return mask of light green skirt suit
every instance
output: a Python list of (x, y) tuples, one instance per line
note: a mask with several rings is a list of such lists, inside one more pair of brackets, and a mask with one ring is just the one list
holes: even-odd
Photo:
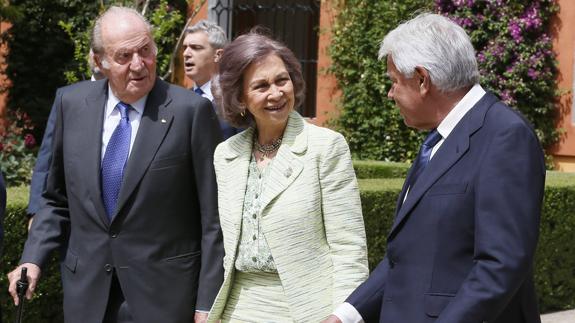
[[(278, 309), (278, 313), (290, 312), (292, 322), (318, 322), (327, 317), (368, 275), (366, 239), (358, 187), (348, 146), (342, 135), (334, 131), (309, 124), (296, 112), (291, 112), (282, 143), (270, 167), (265, 189), (261, 197), (262, 208), (261, 227), (277, 268), (277, 276), (267, 283), (262, 279), (260, 285), (257, 278), (255, 284), (264, 286), (269, 283), (271, 294), (283, 291), (282, 307)], [(215, 322), (221, 319), (232, 294), (241, 296), (235, 284), (254, 284), (245, 273), (237, 271), (234, 266), (241, 232), (242, 214), (253, 141), (254, 129), (249, 128), (218, 145), (215, 152), (214, 161), (218, 187), (219, 212), (225, 247), (224, 268), (224, 281), (211, 310), (208, 321)], [(244, 308), (237, 309), (244, 314), (252, 311), (260, 315), (261, 308)], [(274, 322), (274, 317), (250, 320), (252, 322)]]

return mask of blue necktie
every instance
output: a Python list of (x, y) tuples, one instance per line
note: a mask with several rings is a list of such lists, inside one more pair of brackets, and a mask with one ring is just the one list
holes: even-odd
[(102, 181), (102, 188), (103, 200), (106, 210), (108, 218), (111, 222), (115, 211), (118, 197), (122, 181), (124, 169), (129, 153), (131, 137), (131, 126), (129, 120), (128, 113), (131, 106), (120, 101), (116, 106), (121, 115), (121, 119), (114, 131), (108, 143), (102, 163), (101, 173)]
[(194, 92), (201, 96), (205, 93), (204, 92), (200, 87), (196, 87), (194, 90)]
[(435, 128), (428, 134), (423, 143), (421, 147), (417, 158), (414, 165), (413, 174), (410, 178), (409, 187), (413, 186), (417, 180), (419, 176), (423, 171), (427, 165), (430, 159), (431, 153), (433, 148), (442, 138)]

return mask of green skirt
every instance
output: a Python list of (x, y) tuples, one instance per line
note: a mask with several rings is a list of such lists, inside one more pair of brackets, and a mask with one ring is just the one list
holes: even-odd
[(281, 282), (277, 273), (257, 272), (243, 272), (236, 270), (233, 284), (223, 313), (221, 319), (221, 323), (231, 322), (267, 323), (272, 322), (276, 323), (283, 322), (294, 322)]

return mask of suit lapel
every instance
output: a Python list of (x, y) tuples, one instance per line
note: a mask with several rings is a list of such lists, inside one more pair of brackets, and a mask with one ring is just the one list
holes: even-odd
[(148, 97), (140, 123), (137, 135), (128, 160), (125, 171), (123, 180), (118, 199), (117, 210), (121, 210), (124, 205), (138, 184), (148, 168), (171, 126), (174, 117), (171, 111), (167, 107), (171, 101), (171, 98), (167, 96), (168, 90), (168, 85), (161, 80), (157, 79), (153, 88)]
[(275, 157), (270, 165), (269, 173), (266, 179), (265, 188), (262, 194), (262, 211), (265, 210), (266, 206), (290, 185), (299, 175), (303, 169), (303, 164), (298, 155), (302, 154), (307, 148), (307, 135), (303, 118), (296, 112), (292, 112), (289, 117), (287, 126), (284, 132), (282, 143)]
[[(487, 93), (481, 99), (460, 121), (429, 162), (427, 166), (418, 178), (417, 183), (411, 188), (405, 200), (402, 205), (403, 197), (407, 188), (405, 182), (400, 199), (397, 203), (396, 215), (388, 237), (390, 239), (407, 216), (433, 184), (444, 174), (448, 171), (450, 167), (458, 161), (468, 150), (471, 135), (481, 128), (486, 112), (498, 99), (491, 94)], [(412, 175), (413, 168), (411, 169), (408, 178)]]
[(90, 198), (103, 225), (107, 227), (109, 225), (102, 199), (101, 178), (101, 162), (102, 132), (103, 126), (108, 84), (105, 80), (97, 83), (96, 90), (89, 94), (84, 101), (83, 111), (80, 112), (82, 117), (77, 119), (83, 123), (81, 128), (86, 139), (85, 150), (78, 155), (79, 161), (78, 165), (83, 165), (86, 169), (87, 174), (84, 179), (91, 193)]

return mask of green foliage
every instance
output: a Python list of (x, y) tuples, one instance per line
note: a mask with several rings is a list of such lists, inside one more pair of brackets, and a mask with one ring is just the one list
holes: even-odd
[(355, 160), (353, 164), (357, 179), (380, 178), (402, 178), (407, 176), (407, 171), (409, 170), (410, 164), (406, 163), (399, 163), (385, 162), (375, 161)]
[(167, 0), (161, 0), (156, 9), (154, 10), (149, 18), (151, 23), (155, 27), (154, 32), (154, 39), (155, 39), (159, 49), (157, 60), (158, 74), (160, 75), (164, 75), (168, 72), (172, 52), (185, 22), (185, 17), (178, 11), (169, 6)]
[(575, 181), (572, 177), (571, 185), (561, 185), (564, 187), (546, 186), (544, 209), (542, 214), (539, 243), (536, 256), (535, 281), (541, 309), (549, 311), (571, 309), (575, 308), (575, 212)]
[[(5, 73), (13, 84), (9, 89), (8, 109), (21, 109), (30, 115), (35, 126), (35, 137), (41, 137), (54, 97), (55, 90), (61, 86), (90, 78), (91, 74), (88, 62), (89, 44), (89, 32), (96, 17), (108, 6), (113, 4), (130, 5), (138, 4), (142, 7), (142, 1), (127, 0), (121, 1), (44, 0), (11, 0), (10, 4), (2, 7), (0, 13), (12, 23), (12, 27), (2, 35), (2, 40), (8, 44), (10, 49), (6, 57), (7, 67)], [(158, 73), (165, 73), (178, 36), (184, 25), (184, 19), (187, 8), (186, 0), (170, 0), (151, 0), (146, 16), (156, 27), (154, 34), (158, 43)]]
[(63, 20), (58, 21), (59, 26), (63, 29), (73, 44), (73, 59), (67, 62), (64, 73), (67, 85), (80, 81), (90, 79), (92, 74), (91, 68), (89, 63), (90, 37), (90, 31), (93, 26), (95, 18), (100, 14), (102, 8), (97, 1), (85, 3), (83, 10), (84, 14), (71, 16)]
[(555, 0), (505, 0), (483, 1), (461, 1), (457, 2), (441, 0), (436, 0), (436, 6), (439, 11), (453, 19), (469, 33), (477, 53), (482, 85), (500, 96), (505, 103), (517, 109), (532, 123), (543, 146), (547, 148), (554, 144), (559, 138), (559, 132), (556, 126), (557, 107), (559, 93), (556, 82), (558, 74), (549, 29), (551, 17), (559, 10)]
[(367, 2), (360, 0), (349, 0), (341, 10), (333, 31), (333, 39), (330, 50), (333, 61), (331, 72), (335, 75), (343, 92), (341, 113), (339, 119), (332, 122), (347, 138), (355, 158), (391, 161), (412, 161), (422, 139), (416, 131), (407, 129), (394, 103), (386, 98), (390, 83), (385, 77), (386, 62), (377, 60), (379, 45), (385, 34), (394, 28), (402, 21), (409, 19), (421, 9), (428, 9), (450, 16), (468, 32), (476, 49), (481, 76), (481, 84), (501, 97), (503, 101), (522, 112), (533, 125), (544, 147), (549, 147), (558, 140), (558, 131), (555, 126), (556, 106), (558, 95), (555, 81), (557, 74), (551, 40), (547, 33), (551, 17), (558, 10), (554, 0), (502, 0), (482, 1), (420, 0)]
[[(16, 314), (16, 308), (7, 292), (8, 288), (6, 273), (14, 268), (18, 265), (21, 254), (27, 234), (27, 221), (26, 210), (28, 198), (28, 187), (10, 187), (7, 192), (8, 198), (8, 203), (4, 221), (5, 236), (4, 237), (4, 248), (2, 257), (0, 262), (2, 265), (3, 273), (0, 277), (0, 288), (3, 292), (0, 298), (0, 304), (2, 304), (2, 322), (13, 322)], [(34, 297), (31, 301), (26, 301), (25, 306), (23, 322), (34, 323), (59, 323), (64, 322), (62, 310), (62, 292), (59, 271), (58, 260), (55, 255), (47, 266), (43, 270), (41, 281)]]
[[(154, 27), (154, 38), (158, 46), (157, 65), (157, 71), (159, 75), (164, 75), (168, 68), (173, 49), (176, 43), (181, 30), (184, 25), (184, 15), (186, 8), (186, 4), (185, 0), (171, 2), (176, 4), (169, 5), (167, 0), (150, 1), (151, 5), (150, 10), (146, 11), (146, 17)], [(93, 26), (95, 20), (101, 12), (105, 11), (108, 6), (101, 7), (96, 3), (86, 5), (86, 8), (92, 8), (83, 16), (72, 16), (60, 22), (60, 26), (64, 29), (74, 44), (74, 59), (68, 65), (65, 73), (68, 84), (69, 84), (85, 79), (89, 79), (91, 75), (91, 70), (88, 61), (88, 55), (90, 48), (90, 32)], [(116, 5), (133, 6), (134, 1), (113, 1), (108, 5)], [(144, 8), (134, 7), (141, 12)]]
[(331, 71), (336, 77), (343, 93), (341, 114), (334, 124), (346, 137), (355, 158), (394, 161), (410, 161), (414, 159), (421, 139), (418, 133), (406, 127), (393, 101), (387, 99), (387, 90), (391, 84), (386, 75), (385, 63), (377, 59), (379, 45), (385, 34), (394, 28), (402, 21), (412, 16), (415, 11), (430, 7), (430, 0), (378, 1), (349, 0), (341, 10), (334, 26), (330, 53), (333, 60)]
[(4, 178), (7, 185), (18, 185), (30, 182), (35, 160), (35, 154), (37, 149), (36, 141), (32, 133), (33, 127), (30, 119), (24, 112), (8, 110), (3, 123), (0, 127), (0, 168), (4, 173)]
[(8, 45), (9, 49), (5, 57), (7, 65), (5, 74), (12, 82), (8, 95), (8, 109), (13, 110), (20, 109), (30, 116), (34, 125), (38, 125), (34, 133), (37, 138), (41, 137), (46, 119), (53, 100), (56, 88), (66, 83), (64, 72), (66, 64), (72, 59), (73, 47), (68, 37), (59, 25), (57, 21), (80, 14), (77, 4), (71, 1), (57, 0), (11, 0), (8, 7), (13, 14), (8, 18), (13, 26), (2, 34), (2, 41)]

